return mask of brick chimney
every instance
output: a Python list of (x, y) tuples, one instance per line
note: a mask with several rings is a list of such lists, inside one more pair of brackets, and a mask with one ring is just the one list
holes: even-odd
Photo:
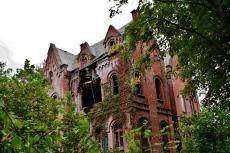
[(89, 46), (87, 42), (85, 42), (81, 44), (80, 45), (81, 50), (83, 50)]
[(134, 9), (135, 10), (131, 11), (132, 17), (134, 21), (139, 15), (139, 14), (138, 10)]

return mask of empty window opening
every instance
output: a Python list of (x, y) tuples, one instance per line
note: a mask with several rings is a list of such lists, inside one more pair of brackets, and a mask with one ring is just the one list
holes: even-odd
[(162, 98), (161, 85), (161, 81), (157, 78), (156, 77), (155, 81), (156, 95), (158, 100), (164, 100)]
[(117, 43), (113, 40), (112, 39), (109, 43), (110, 48), (111, 47)]
[[(147, 119), (143, 117), (139, 120), (139, 122), (138, 126), (141, 127), (142, 127), (141, 132), (140, 141), (140, 145), (142, 146), (140, 146), (143, 153), (150, 153), (150, 143), (149, 145), (150, 141), (150, 138), (145, 137), (145, 134), (144, 134), (146, 130), (150, 129), (150, 125)], [(146, 121), (147, 123), (147, 124), (145, 123)], [(147, 125), (144, 125), (145, 124)]]
[(98, 141), (101, 146), (103, 150), (103, 153), (108, 153), (109, 150), (108, 145), (108, 137), (103, 134), (102, 133), (102, 128), (101, 127), (97, 127), (95, 131), (95, 135), (94, 133), (95, 137), (95, 139)]
[(92, 80), (92, 77), (89, 77), (86, 72), (85, 75), (81, 77), (82, 81), (81, 87), (82, 93), (82, 106), (85, 112), (89, 112), (92, 107), (93, 109), (93, 104), (97, 103), (102, 101), (101, 89), (101, 85), (100, 82), (101, 82), (100, 78), (95, 79), (97, 80)]
[(113, 136), (114, 144), (114, 146), (117, 147), (123, 147), (124, 146), (123, 137), (123, 133), (122, 124), (118, 123), (117, 123), (113, 125), (113, 134), (114, 138)]
[[(135, 85), (135, 93), (140, 95), (141, 93), (142, 95), (142, 87), (141, 83), (139, 83)], [(136, 78), (140, 79), (140, 75), (139, 71), (136, 71), (135, 74), (135, 78)]]
[(186, 111), (185, 104), (185, 100), (183, 96), (181, 95), (179, 95), (180, 99), (181, 107), (182, 112), (185, 113)]
[(169, 126), (167, 122), (165, 121), (161, 121), (160, 124), (161, 133), (162, 137), (163, 148), (164, 152), (168, 153), (169, 149), (168, 144), (169, 146), (169, 140), (168, 136), (169, 132)]
[(82, 54), (80, 59), (82, 66), (85, 66), (87, 62), (87, 59), (85, 54)]
[(95, 138), (101, 145), (102, 141), (101, 128), (96, 128), (95, 133)]
[(193, 102), (193, 98), (192, 100), (191, 96), (189, 100), (191, 113), (194, 113), (195, 112)]
[(113, 74), (111, 78), (111, 79), (112, 92), (115, 96), (116, 95), (119, 93), (118, 78), (117, 75)]
[(49, 80), (52, 84), (53, 78), (53, 72), (51, 70), (49, 73)]

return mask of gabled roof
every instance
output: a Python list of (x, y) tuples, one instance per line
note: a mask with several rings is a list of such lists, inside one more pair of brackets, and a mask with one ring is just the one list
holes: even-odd
[(107, 36), (108, 36), (109, 30), (113, 29), (117, 31), (119, 34), (123, 34), (125, 30), (125, 29), (131, 22), (131, 21), (129, 22), (125, 25), (121, 27), (121, 28), (117, 30), (111, 25), (110, 25), (106, 34), (105, 39), (103, 39), (96, 43), (90, 46), (90, 50), (93, 55), (95, 56), (94, 61), (98, 58), (102, 56), (101, 55), (105, 53), (106, 51), (106, 49), (104, 47), (104, 42)]
[(107, 40), (111, 37), (111, 31), (113, 31), (117, 33), (119, 36), (120, 34), (120, 33), (114, 26), (110, 25), (107, 31), (106, 35), (104, 39), (103, 44), (105, 44)]
[[(77, 59), (79, 55), (80, 54), (75, 55), (71, 53), (61, 49), (57, 48), (54, 44), (50, 44), (50, 48), (54, 48), (51, 50), (53, 50), (59, 66), (63, 65), (67, 65), (68, 66), (67, 69), (69, 71), (71, 71), (79, 67), (78, 63)], [(104, 48), (104, 44), (103, 44), (107, 36), (108, 36), (109, 30), (113, 30), (117, 31), (119, 35), (123, 33), (124, 33), (125, 29), (130, 23), (130, 22), (120, 28), (119, 30), (115, 29), (111, 24), (110, 27), (108, 29), (105, 39), (101, 40), (98, 42), (90, 46), (89, 45), (89, 49), (91, 53), (94, 57), (93, 62), (95, 62), (106, 56), (106, 49)]]

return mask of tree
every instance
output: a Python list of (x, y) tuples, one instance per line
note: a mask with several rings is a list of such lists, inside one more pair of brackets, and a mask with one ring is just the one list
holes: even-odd
[[(69, 96), (59, 100), (55, 100), (48, 95), (49, 86), (47, 79), (44, 78), (41, 72), (41, 69), (36, 69), (27, 59), (23, 69), (18, 69), (15, 75), (12, 76), (9, 69), (5, 70), (5, 64), (0, 63), (0, 152), (26, 152), (30, 153), (43, 152), (59, 152), (63, 151), (70, 152), (77, 152), (81, 150), (80, 152), (100, 152), (100, 149), (95, 141), (92, 140), (89, 134), (89, 123), (83, 112), (75, 112), (73, 108), (74, 106)], [(63, 107), (64, 103), (68, 103), (69, 111), (65, 113)], [(62, 114), (63, 118), (61, 119), (58, 114)]]
[[(140, 16), (135, 21), (130, 24), (124, 33), (125, 49), (132, 52), (135, 48), (135, 41), (140, 40), (147, 42), (153, 39), (157, 40), (157, 45), (153, 44), (150, 48), (150, 51), (156, 48), (160, 48), (163, 56), (168, 52), (172, 55), (178, 55), (178, 59), (179, 63), (177, 67), (180, 73), (180, 77), (187, 80), (188, 83), (184, 91), (184, 94), (192, 94), (198, 90), (206, 91), (206, 96), (202, 103), (212, 109), (213, 108), (229, 109), (230, 103), (230, 21), (230, 2), (227, 0), (198, 0), (194, 1), (190, 0), (155, 0), (149, 1), (141, 0), (138, 9)], [(120, 7), (129, 2), (126, 0), (115, 1), (117, 7), (111, 8), (111, 17), (120, 12)]]
[(229, 153), (230, 149), (230, 119), (230, 115), (229, 111), (217, 110), (216, 110), (212, 112), (205, 110), (204, 110), (198, 115), (198, 114), (194, 115), (190, 118), (185, 119), (182, 121), (182, 125), (181, 132), (185, 145), (185, 150), (182, 152), (189, 153)]

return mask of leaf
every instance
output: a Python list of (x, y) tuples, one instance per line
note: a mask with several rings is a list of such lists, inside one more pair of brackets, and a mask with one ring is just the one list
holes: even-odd
[(144, 131), (144, 136), (145, 138), (149, 138), (153, 135), (152, 134), (151, 130), (147, 129)]
[(5, 106), (4, 102), (1, 98), (0, 100), (0, 107), (4, 108)]
[(12, 140), (12, 144), (13, 148), (17, 149), (21, 149), (22, 145), (21, 147), (22, 144), (22, 141), (20, 137), (16, 135), (15, 134)]

